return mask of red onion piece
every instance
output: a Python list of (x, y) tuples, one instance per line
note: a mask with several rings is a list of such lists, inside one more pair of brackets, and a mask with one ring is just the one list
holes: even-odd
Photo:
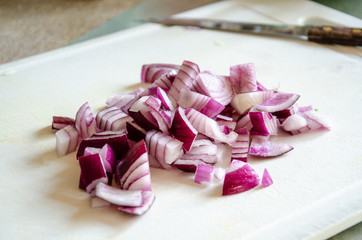
[(101, 182), (96, 185), (95, 192), (95, 196), (107, 201), (108, 202), (117, 205), (133, 207), (137, 207), (141, 206), (142, 202), (142, 191), (138, 190), (122, 190), (108, 185), (104, 183)]
[(172, 125), (170, 130), (173, 136), (177, 139), (183, 142), (183, 147), (185, 151), (189, 151), (196, 137), (198, 132), (197, 131), (192, 125), (187, 118), (185, 114), (185, 110), (184, 109), (179, 107), (176, 111), (173, 118)]
[(78, 149), (77, 156), (77, 158), (84, 155), (84, 151), (86, 147), (90, 147), (101, 148), (106, 144), (110, 144), (108, 145), (113, 149), (115, 156), (116, 159), (118, 160), (122, 158), (124, 154), (128, 151), (129, 147), (127, 139), (127, 135), (124, 133), (119, 134), (117, 133), (112, 133), (112, 134), (101, 136), (93, 136), (89, 138), (82, 140)]
[(183, 143), (175, 138), (154, 130), (152, 130), (147, 133), (145, 138), (147, 149), (149, 154), (155, 158), (160, 165), (166, 167), (167, 164), (171, 164), (178, 158), (183, 154), (182, 147)]
[(261, 187), (264, 188), (269, 186), (273, 184), (273, 181), (269, 173), (265, 167), (263, 174), (261, 183)]
[(292, 93), (287, 93), (277, 92), (270, 98), (266, 101), (255, 105), (257, 111), (273, 112), (280, 111), (288, 108), (291, 106), (299, 99), (300, 95)]
[(141, 206), (137, 207), (132, 207), (120, 206), (119, 205), (118, 210), (131, 214), (137, 215), (141, 215), (148, 211), (152, 205), (155, 199), (155, 195), (151, 192), (142, 192), (142, 198), (143, 200)]
[(180, 96), (177, 104), (183, 108), (192, 108), (202, 113), (211, 118), (213, 118), (217, 116), (225, 107), (223, 105), (212, 98), (207, 96), (187, 89), (183, 89), (180, 93)]
[(59, 130), (69, 125), (75, 126), (75, 119), (66, 117), (58, 116), (53, 116), (52, 127), (52, 129), (57, 130)]
[(273, 157), (280, 156), (294, 149), (293, 148), (293, 147), (287, 144), (274, 142), (263, 140), (257, 138), (253, 138), (251, 142), (250, 147), (249, 154), (252, 155), (260, 157)]
[(247, 129), (245, 128), (244, 128), (236, 131), (236, 132), (238, 135), (238, 136), (235, 143), (232, 147), (231, 160), (239, 160), (245, 162), (247, 162), (247, 158), (249, 150), (249, 133)]
[(115, 167), (115, 163), (116, 161), (114, 152), (112, 148), (107, 144), (105, 144), (102, 148), (86, 147), (84, 151), (84, 156), (95, 154), (99, 154), (107, 172), (112, 173), (113, 173)]
[(248, 163), (244, 163), (240, 161), (234, 160), (231, 164), (225, 175), (223, 186), (222, 194), (223, 196), (235, 194), (247, 191), (259, 185), (260, 181), (260, 177), (252, 167)]
[(127, 153), (124, 159), (117, 165), (116, 174), (115, 178), (117, 183), (122, 189), (129, 190), (134, 190), (151, 191), (151, 182), (149, 165), (147, 149), (146, 148), (145, 141), (141, 140), (132, 147)]
[(205, 71), (198, 74), (194, 83), (193, 82), (192, 90), (210, 97), (218, 102), (224, 106), (228, 105), (233, 98), (234, 92), (233, 94), (232, 84), (229, 78), (225, 76), (220, 76), (212, 73), (208, 71)]
[(198, 165), (203, 165), (208, 164), (202, 160), (198, 159), (184, 159), (180, 158), (173, 162), (172, 166), (173, 166), (185, 172), (195, 172)]
[(137, 123), (133, 122), (128, 122), (126, 123), (127, 135), (128, 139), (129, 139), (133, 140), (137, 142), (145, 138), (147, 131), (138, 125)]
[(252, 131), (254, 131), (260, 134), (271, 135), (277, 135), (278, 130), (278, 126), (277, 122), (276, 117), (267, 112), (249, 112), (250, 119), (252, 123), (253, 126)]
[(236, 94), (230, 103), (230, 104), (239, 114), (243, 114), (249, 110), (252, 107), (256, 105), (264, 102), (271, 98), (274, 94), (274, 90), (267, 90), (265, 91), (261, 91), (251, 92)]
[(149, 107), (149, 112), (153, 118), (154, 119), (156, 120), (157, 124), (157, 129), (158, 129), (162, 132), (167, 135), (170, 135), (168, 124), (166, 122), (164, 118), (159, 111), (150, 106)]
[(281, 125), (282, 128), (286, 131), (296, 131), (307, 126), (307, 122), (305, 118), (302, 115), (298, 114), (293, 114), (285, 119)]
[(194, 177), (194, 182), (199, 184), (206, 185), (206, 186), (210, 184), (213, 177), (214, 167), (210, 165), (200, 164), (199, 164), (196, 169)]
[(129, 122), (133, 121), (133, 119), (125, 113), (116, 107), (111, 107), (103, 110), (99, 112), (96, 116), (96, 121), (98, 129), (102, 131), (119, 131), (125, 128), (127, 122)]
[(97, 132), (96, 129), (96, 122), (94, 118), (93, 114), (89, 105), (87, 101), (86, 103), (85, 103), (81, 106), (76, 114), (75, 122), (75, 126), (77, 129), (81, 138), (84, 139), (91, 136), (95, 133)]
[(178, 72), (171, 86), (168, 94), (172, 102), (175, 103), (178, 101), (180, 92), (183, 88), (191, 86), (199, 72), (200, 72), (198, 65), (192, 62), (188, 61), (185, 60), (180, 67)]
[(79, 144), (79, 135), (78, 131), (74, 126), (70, 125), (67, 126), (61, 129), (56, 132), (56, 149), (57, 153), (59, 156), (63, 156), (76, 150)]
[(232, 66), (230, 68), (230, 76), (232, 80), (234, 90), (235, 94), (257, 91), (257, 83), (255, 73), (255, 67), (253, 63), (246, 63), (248, 64), (243, 64)]
[(108, 177), (102, 160), (99, 154), (92, 154), (94, 155), (81, 156), (78, 160), (81, 170), (81, 178), (87, 192), (91, 193), (98, 183), (102, 182), (106, 184), (108, 183)]
[(167, 94), (163, 89), (158, 87), (157, 90), (157, 95), (158, 99), (162, 100), (161, 101), (161, 105), (167, 110), (174, 111), (174, 109), (173, 105), (171, 101), (167, 95)]
[(236, 142), (237, 135), (235, 132), (231, 132), (228, 134), (224, 134), (220, 129), (216, 121), (210, 118), (194, 109), (188, 108), (185, 112), (187, 117), (191, 123), (199, 133), (203, 134), (217, 141), (224, 142), (230, 145), (232, 145)]
[(178, 71), (178, 70), (180, 66), (179, 65), (171, 64), (164, 64), (160, 63), (162, 64), (146, 64), (142, 66), (141, 75), (141, 82), (148, 83), (152, 83), (158, 79), (163, 75), (173, 70)]

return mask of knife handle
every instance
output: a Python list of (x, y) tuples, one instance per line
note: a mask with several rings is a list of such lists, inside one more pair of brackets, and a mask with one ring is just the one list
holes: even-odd
[(308, 33), (308, 40), (311, 41), (324, 44), (336, 44), (354, 46), (362, 46), (362, 29), (358, 28), (353, 28), (325, 26), (313, 26)]

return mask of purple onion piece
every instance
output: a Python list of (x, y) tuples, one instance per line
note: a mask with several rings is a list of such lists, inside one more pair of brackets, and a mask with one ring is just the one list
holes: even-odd
[(175, 112), (170, 130), (173, 136), (177, 139), (183, 142), (183, 147), (185, 151), (189, 151), (191, 148), (194, 141), (195, 140), (198, 133), (196, 129), (195, 129), (187, 118), (185, 114), (185, 110), (184, 109), (179, 107)]
[(247, 64), (243, 64), (232, 66), (230, 68), (230, 76), (232, 80), (234, 92), (237, 94), (241, 93), (257, 91), (258, 89), (255, 72), (255, 67), (253, 63), (245, 63)]
[(261, 134), (272, 135), (277, 135), (278, 129), (278, 124), (275, 116), (274, 116), (267, 112), (249, 112), (249, 114), (250, 120), (253, 126), (252, 130), (256, 132)]
[(70, 125), (67, 126), (61, 129), (56, 132), (56, 149), (57, 153), (59, 156), (63, 156), (76, 150), (79, 144), (79, 135), (78, 131), (74, 126)]
[(87, 138), (91, 136), (95, 133), (97, 132), (96, 126), (96, 122), (88, 102), (85, 102), (79, 109), (76, 114), (75, 122), (75, 126), (77, 129), (81, 138), (83, 139)]
[(173, 70), (178, 71), (178, 70), (180, 67), (179, 65), (171, 64), (165, 64), (161, 63), (159, 64), (146, 64), (142, 66), (141, 73), (141, 82), (148, 83), (153, 83), (163, 75)]
[(141, 206), (137, 207), (133, 207), (121, 206), (118, 207), (118, 210), (131, 214), (138, 215), (142, 215), (148, 211), (152, 205), (155, 199), (155, 197), (154, 193), (145, 191), (146, 192), (142, 192), (142, 198), (143, 200)]
[(236, 194), (247, 191), (259, 185), (260, 181), (260, 177), (252, 167), (248, 164), (240, 161), (234, 160), (230, 166), (225, 176), (223, 186), (222, 194), (223, 196)]
[(293, 148), (293, 147), (287, 144), (274, 142), (263, 140), (257, 138), (253, 138), (253, 140), (251, 141), (249, 153), (251, 155), (261, 157), (273, 157), (280, 156), (294, 149)]
[(284, 110), (289, 108), (290, 107), (299, 99), (300, 95), (292, 93), (287, 93), (277, 92), (270, 98), (266, 101), (259, 104), (254, 105), (258, 111), (273, 112)]
[(106, 144), (110, 144), (108, 145), (113, 149), (115, 156), (116, 159), (118, 160), (122, 158), (124, 154), (128, 151), (129, 147), (127, 139), (127, 135), (124, 133), (120, 134), (115, 133), (111, 134), (102, 136), (96, 136), (92, 137), (82, 140), (78, 149), (77, 156), (77, 158), (84, 155), (84, 151), (86, 147), (90, 147), (101, 148)]
[(117, 165), (115, 178), (118, 185), (123, 189), (128, 190), (128, 189), (133, 190), (151, 191), (151, 182), (149, 164), (148, 155), (146, 147), (144, 140), (141, 140), (132, 147), (127, 153), (124, 159)]
[(261, 183), (261, 187), (264, 188), (269, 186), (273, 184), (273, 181), (267, 169), (265, 168), (263, 172), (262, 180)]
[(53, 116), (52, 125), (52, 129), (57, 130), (59, 130), (69, 125), (75, 126), (75, 119), (67, 117), (59, 116)]
[(99, 154), (92, 154), (94, 155), (81, 156), (78, 160), (81, 170), (81, 174), (83, 183), (88, 193), (91, 193), (98, 183), (102, 182), (106, 184), (108, 183), (108, 177), (102, 160)]
[(200, 184), (205, 185), (209, 185), (211, 182), (213, 178), (214, 167), (210, 165), (203, 164), (199, 164), (196, 169), (194, 177), (194, 182)]
[(142, 205), (142, 191), (138, 190), (122, 190), (108, 185), (104, 183), (101, 182), (96, 185), (95, 192), (95, 196), (96, 196), (108, 202), (113, 204), (118, 205), (133, 207), (138, 207)]
[(245, 128), (243, 128), (238, 130), (235, 132), (239, 135), (238, 136), (235, 143), (232, 147), (231, 158), (231, 160), (237, 160), (245, 162), (247, 162), (247, 158), (249, 150), (249, 133), (247, 129)]
[(274, 94), (274, 90), (268, 90), (264, 91), (259, 91), (236, 94), (230, 103), (230, 104), (239, 114), (243, 114), (249, 110), (252, 107), (256, 105), (264, 102), (271, 98)]
[(133, 140), (137, 142), (145, 138), (147, 131), (139, 126), (137, 123), (133, 122), (128, 122), (126, 123), (127, 135), (128, 139), (129, 139)]

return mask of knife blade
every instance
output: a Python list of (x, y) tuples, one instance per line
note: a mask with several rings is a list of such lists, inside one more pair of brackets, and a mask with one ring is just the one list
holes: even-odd
[(362, 46), (362, 28), (353, 28), (336, 26), (320, 25), (322, 26), (312, 25), (306, 25), (302, 26), (294, 25), (285, 25), (265, 24), (242, 22), (237, 22), (220, 20), (210, 19), (184, 18), (179, 18), (168, 17), (164, 18), (150, 18), (146, 20), (149, 22), (171, 26), (175, 25), (182, 26), (192, 26), (207, 29), (254, 34), (285, 37), (306, 40), (323, 44), (335, 44), (353, 46)]

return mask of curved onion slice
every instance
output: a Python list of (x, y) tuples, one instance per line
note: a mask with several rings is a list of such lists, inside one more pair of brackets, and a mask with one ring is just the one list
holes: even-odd
[(162, 64), (145, 64), (142, 66), (141, 73), (141, 82), (148, 83), (152, 83), (158, 79), (163, 75), (173, 70), (178, 70), (180, 66), (179, 65), (171, 64), (164, 64), (160, 63)]
[(253, 140), (251, 141), (249, 153), (251, 155), (262, 157), (274, 157), (282, 155), (294, 149), (293, 148), (293, 147), (287, 144), (282, 143), (278, 143), (264, 140), (261, 140), (257, 138), (253, 138)]
[(299, 99), (300, 95), (292, 93), (286, 93), (278, 92), (271, 97), (271, 98), (264, 102), (255, 105), (257, 111), (273, 112), (280, 111), (288, 108), (291, 106)]
[(307, 122), (305, 118), (299, 114), (293, 114), (285, 119), (281, 125), (282, 128), (286, 131), (295, 131), (300, 129), (306, 126), (307, 126)]
[(138, 190), (122, 190), (108, 185), (104, 183), (101, 182), (96, 185), (95, 192), (95, 196), (107, 201), (108, 202), (117, 205), (135, 207), (141, 206), (142, 202), (142, 191)]
[(133, 207), (121, 206), (118, 207), (118, 210), (131, 214), (137, 215), (141, 215), (148, 211), (152, 205), (155, 199), (155, 197), (154, 193), (146, 191), (142, 192), (142, 202), (141, 206), (137, 207)]
[(247, 191), (259, 185), (260, 181), (260, 177), (250, 165), (237, 160), (233, 160), (231, 164), (225, 175), (224, 180), (222, 194), (222, 196), (235, 194)]
[(230, 103), (230, 104), (239, 114), (243, 114), (252, 107), (263, 102), (264, 102), (269, 99), (274, 95), (274, 91), (272, 90), (267, 90), (265, 91), (261, 91), (251, 92), (236, 94)]
[(111, 107), (103, 110), (99, 112), (96, 116), (96, 121), (98, 129), (102, 131), (119, 131), (125, 128), (127, 122), (129, 122), (133, 121), (133, 119), (125, 113), (116, 107)]
[(257, 83), (255, 75), (255, 67), (253, 63), (246, 63), (248, 64), (243, 64), (232, 66), (230, 68), (230, 77), (231, 77), (235, 94), (257, 91)]

